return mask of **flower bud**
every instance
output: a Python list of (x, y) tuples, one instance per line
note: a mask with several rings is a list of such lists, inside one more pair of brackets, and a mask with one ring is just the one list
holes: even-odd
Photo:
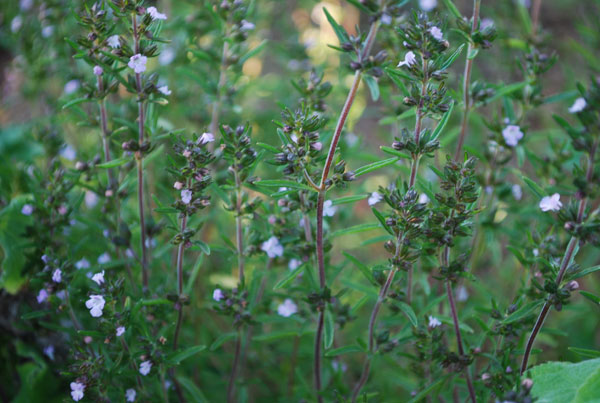
[(527, 391), (528, 391), (532, 388), (533, 384), (533, 380), (529, 378), (527, 378), (522, 381), (521, 386)]
[(77, 161), (75, 165), (75, 169), (79, 171), (84, 171), (88, 169), (88, 164), (84, 162), (78, 161)]
[(579, 287), (579, 285), (577, 281), (573, 280), (568, 283), (567, 288), (571, 291), (577, 290)]

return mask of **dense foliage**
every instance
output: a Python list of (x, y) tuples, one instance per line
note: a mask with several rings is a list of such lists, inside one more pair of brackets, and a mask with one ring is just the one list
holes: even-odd
[(231, 401), (420, 401), (589, 402), (600, 397), (599, 309), (600, 233), (600, 115), (599, 2), (451, 0), (182, 0), (22, 0), (0, 4), (0, 43), (3, 99), (0, 108), (0, 397), (2, 401)]

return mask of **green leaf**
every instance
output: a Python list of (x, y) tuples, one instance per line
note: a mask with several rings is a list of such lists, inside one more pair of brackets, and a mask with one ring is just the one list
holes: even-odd
[(421, 402), (429, 393), (435, 389), (437, 389), (441, 388), (442, 384), (446, 381), (449, 376), (450, 375), (445, 375), (447, 376), (443, 376), (434, 382), (429, 385), (410, 400), (409, 403), (414, 403)]
[(494, 95), (487, 99), (486, 103), (490, 103), (505, 96), (522, 89), (530, 83), (526, 81), (527, 82), (521, 82), (508, 85), (504, 85), (497, 89)]
[(600, 297), (599, 297), (592, 293), (585, 291), (580, 291), (580, 293), (582, 296), (596, 304), (600, 304)]
[(280, 150), (273, 146), (265, 143), (259, 142), (256, 143), (257, 146), (272, 152), (275, 153), (279, 153), (280, 151)]
[(468, 53), (467, 55), (467, 59), (471, 60), (475, 58), (478, 54), (479, 52), (479, 48), (471, 48)]
[(343, 27), (338, 24), (325, 7), (323, 7), (323, 10), (325, 14), (328, 21), (332, 27), (340, 43), (341, 44), (345, 43), (350, 41), (349, 40), (348, 35)]
[(254, 183), (255, 185), (271, 187), (286, 187), (298, 189), (309, 190), (313, 190), (312, 188), (306, 185), (294, 181), (286, 180), (262, 180)]
[(364, 351), (360, 346), (356, 345), (350, 345), (331, 350), (325, 353), (325, 357), (334, 357), (345, 354), (359, 352), (364, 352)]
[(348, 204), (363, 200), (369, 197), (368, 193), (367, 195), (348, 196), (335, 199), (332, 199), (332, 205)]
[(437, 140), (441, 133), (444, 129), (453, 111), (454, 107), (454, 102), (451, 102), (448, 110), (442, 117), (442, 118), (436, 127), (431, 136), (431, 141)]
[(598, 402), (600, 394), (600, 358), (575, 363), (561, 362), (551, 362), (539, 365), (532, 368), (525, 375), (533, 380), (533, 387), (531, 393), (536, 399), (536, 403), (563, 402), (583, 403), (586, 402)]
[(386, 221), (382, 214), (377, 210), (373, 207), (372, 206), (372, 211), (380, 223), (383, 228), (391, 235), (395, 235), (394, 233), (385, 222)]
[(182, 361), (206, 349), (206, 345), (199, 345), (193, 346), (180, 351), (169, 354), (166, 359), (170, 364), (177, 365)]
[(333, 343), (335, 326), (333, 318), (331, 313), (329, 309), (326, 309), (324, 315), (324, 336), (323, 340), (325, 349), (329, 349)]
[(208, 401), (208, 400), (201, 391), (192, 380), (183, 376), (179, 375), (178, 374), (177, 378), (179, 382), (187, 392), (190, 397), (192, 398), (191, 401), (199, 403), (203, 403)]
[(546, 193), (537, 183), (530, 179), (522, 175), (522, 179), (527, 185), (539, 198), (543, 198), (546, 194)]
[(600, 270), (600, 265), (596, 266), (594, 266), (580, 271), (576, 273), (572, 276), (570, 276), (571, 279), (575, 279), (580, 278), (592, 273)]
[(373, 276), (372, 273), (367, 266), (355, 257), (346, 252), (343, 252), (343, 255), (355, 265), (367, 279), (370, 283), (377, 287), (378, 285)]
[(200, 240), (196, 240), (192, 241), (193, 245), (198, 247), (204, 254), (208, 256), (211, 253), (210, 246), (206, 243)]
[(26, 320), (42, 317), (47, 315), (51, 313), (53, 311), (47, 310), (40, 310), (38, 311), (33, 311), (25, 314), (21, 316), (21, 319)]
[(115, 159), (107, 162), (101, 163), (96, 165), (97, 168), (106, 168), (104, 169), (112, 168), (123, 165), (130, 161), (132, 159), (128, 157), (123, 157), (121, 158)]
[(268, 40), (264, 39), (261, 43), (241, 57), (239, 62), (240, 64), (244, 64), (247, 60), (255, 56), (259, 53), (264, 49), (268, 42)]
[(360, 224), (332, 232), (330, 236), (332, 238), (338, 237), (344, 235), (362, 232), (378, 229), (381, 227), (379, 223), (366, 223), (364, 224)]
[(368, 87), (373, 101), (377, 101), (379, 99), (380, 93), (379, 87), (377, 81), (373, 76), (368, 75), (364, 74), (366, 75), (363, 75), (364, 79), (365, 82)]
[(278, 340), (279, 339), (299, 336), (302, 335), (295, 331), (273, 331), (275, 332), (271, 332), (259, 335), (254, 337), (253, 340), (258, 342)]
[(574, 347), (568, 347), (568, 350), (572, 351), (577, 354), (584, 357), (599, 358), (600, 358), (600, 351), (598, 350), (587, 349)]
[(373, 14), (373, 11), (369, 9), (359, 1), (357, 0), (347, 0), (349, 4), (350, 3), (352, 4), (356, 7), (362, 11), (368, 14)]
[(275, 290), (286, 287), (289, 284), (304, 270), (303, 265), (301, 265), (294, 270), (290, 272), (281, 280), (274, 285), (273, 288)]
[(440, 71), (443, 71), (450, 67), (454, 62), (459, 55), (461, 54), (463, 49), (465, 45), (461, 44), (444, 62), (440, 68)]
[(384, 160), (375, 162), (356, 169), (354, 172), (355, 172), (355, 176), (358, 177), (376, 170), (391, 165), (395, 163), (400, 159), (398, 158), (391, 158)]
[(62, 107), (63, 110), (82, 103), (92, 101), (88, 98), (76, 98), (78, 99), (74, 99), (64, 104)]
[(525, 318), (533, 313), (537, 313), (538, 309), (545, 301), (534, 301), (524, 305), (511, 314), (501, 322), (507, 324), (515, 322)]
[(462, 19), (462, 15), (458, 9), (451, 0), (443, 0), (443, 2), (447, 9), (457, 18), (458, 18)]
[(235, 332), (228, 332), (230, 333), (225, 333), (220, 335), (211, 345), (209, 348), (210, 351), (214, 351), (218, 349), (222, 344), (229, 340), (233, 339), (237, 339), (239, 333)]
[(407, 88), (402, 79), (409, 80), (410, 83), (410, 77), (406, 76), (402, 73), (393, 68), (389, 67), (385, 67), (384, 70), (387, 75), (400, 89), (404, 96), (411, 96), (410, 92)]
[(384, 152), (388, 154), (393, 155), (400, 158), (408, 159), (412, 159), (410, 155), (396, 150), (390, 147), (384, 146), (380, 146), (380, 149)]
[(411, 306), (401, 301), (395, 301), (394, 299), (393, 304), (401, 310), (410, 321), (414, 327), (418, 327), (418, 320), (416, 315), (414, 311)]

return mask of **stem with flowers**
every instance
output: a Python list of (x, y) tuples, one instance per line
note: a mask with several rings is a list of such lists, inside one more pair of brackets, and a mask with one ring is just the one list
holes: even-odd
[[(320, 288), (323, 293), (327, 286), (325, 269), (323, 243), (323, 211), (325, 196), (328, 186), (328, 178), (340, 137), (349, 113), (352, 106), (361, 80), (362, 74), (361, 70), (357, 69), (350, 89), (336, 125), (326, 160), (318, 187), (318, 194), (316, 212), (316, 249)], [(319, 312), (314, 349), (314, 380), (318, 401), (322, 403), (323, 399), (320, 393), (322, 388), (321, 369), (321, 349), (323, 332), (325, 308), (323, 306)], [(359, 60), (364, 61), (368, 58), (376, 36), (380, 23), (379, 19), (375, 19), (371, 24), (369, 31), (362, 50), (359, 54)]]

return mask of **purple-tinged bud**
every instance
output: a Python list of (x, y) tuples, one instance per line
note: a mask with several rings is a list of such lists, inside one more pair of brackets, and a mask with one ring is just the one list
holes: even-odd
[(571, 291), (577, 290), (579, 287), (579, 283), (577, 281), (573, 280), (568, 283), (567, 288)]
[(527, 391), (528, 391), (532, 388), (533, 384), (533, 380), (529, 378), (527, 378), (522, 381), (521, 386)]

